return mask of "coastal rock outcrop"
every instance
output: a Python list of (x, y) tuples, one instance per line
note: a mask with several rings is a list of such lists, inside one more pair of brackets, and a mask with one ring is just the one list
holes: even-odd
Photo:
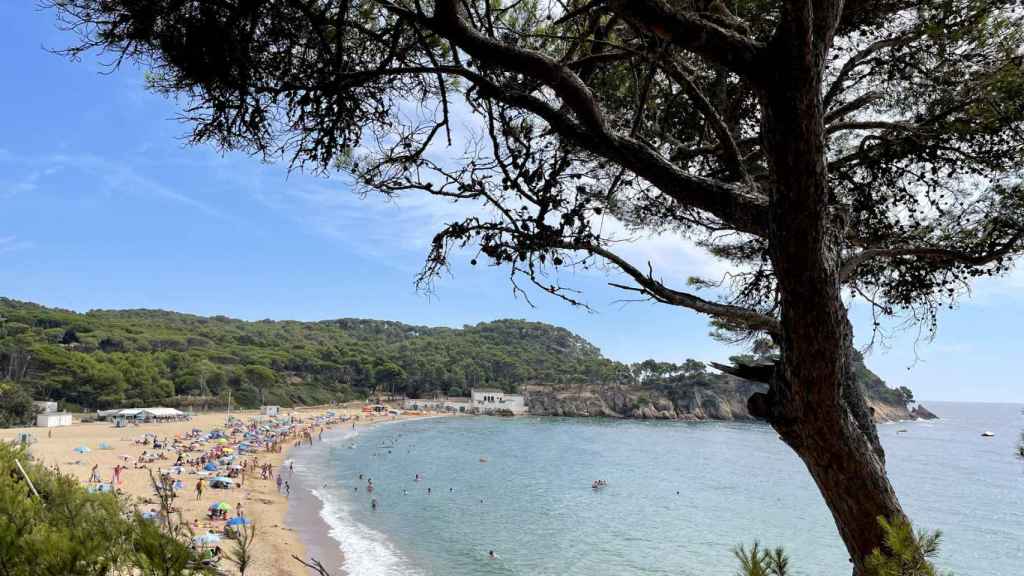
[[(659, 388), (619, 385), (573, 385), (569, 386), (537, 385), (524, 387), (527, 405), (531, 415), (575, 417), (603, 417), (659, 420), (753, 420), (747, 406), (747, 399), (756, 392), (767, 392), (767, 385), (725, 375), (713, 381)], [(898, 395), (878, 381), (865, 389), (868, 405), (872, 408), (876, 422), (883, 422), (936, 417), (918, 404), (913, 413)]]
[(556, 387), (550, 386), (532, 386), (525, 389), (527, 405), (531, 414), (555, 416), (597, 416), (623, 418), (677, 420), (741, 420), (752, 419), (746, 408), (746, 397), (755, 392), (764, 390), (766, 386), (737, 379), (728, 379), (714, 385), (699, 385), (663, 390), (650, 389), (617, 385)]
[(916, 419), (929, 420), (938, 419), (939, 417), (919, 403), (910, 412), (911, 416)]

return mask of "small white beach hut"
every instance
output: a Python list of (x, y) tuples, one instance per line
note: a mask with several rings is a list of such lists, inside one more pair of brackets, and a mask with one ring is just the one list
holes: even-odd
[(45, 427), (49, 428), (53, 427), (68, 426), (72, 425), (72, 415), (67, 412), (47, 412), (38, 414), (36, 420), (36, 425), (39, 427)]

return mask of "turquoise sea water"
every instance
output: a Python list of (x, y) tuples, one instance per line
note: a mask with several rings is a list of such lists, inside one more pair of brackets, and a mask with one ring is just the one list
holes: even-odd
[[(313, 490), (322, 503), (321, 515), (345, 555), (344, 571), (352, 576), (405, 575), (614, 575), (733, 576), (736, 565), (730, 551), (733, 545), (758, 539), (767, 545), (785, 544), (800, 575), (849, 575), (849, 563), (828, 511), (802, 464), (767, 426), (761, 424), (654, 422), (586, 419), (457, 417), (387, 424), (356, 434), (343, 430), (297, 456), (295, 466), (304, 488)], [(942, 421), (886, 424), (880, 427), (891, 478), (904, 506), (919, 527), (943, 530), (945, 537), (940, 566), (962, 576), (1024, 575), (1024, 463), (1013, 456), (1024, 422), (1020, 405), (929, 403)], [(596, 492), (590, 488), (594, 479), (608, 480), (608, 486)], [(372, 478), (375, 490), (368, 495), (366, 478)], [(993, 439), (980, 437), (985, 429), (997, 434)]]

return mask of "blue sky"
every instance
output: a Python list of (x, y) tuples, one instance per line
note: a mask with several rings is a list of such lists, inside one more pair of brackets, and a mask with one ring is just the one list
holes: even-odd
[[(75, 64), (43, 50), (61, 47), (69, 40), (55, 29), (52, 14), (36, 9), (33, 2), (2, 2), (0, 10), (6, 33), (0, 36), (0, 63), (10, 81), (0, 98), (0, 295), (83, 311), (94, 308), (161, 308), (200, 314), (223, 314), (235, 317), (312, 320), (339, 317), (384, 318), (419, 324), (455, 326), (506, 317), (544, 321), (567, 327), (597, 344), (610, 357), (628, 362), (647, 358), (721, 360), (739, 351), (711, 341), (705, 319), (687, 311), (645, 303), (620, 303), (627, 295), (606, 286), (606, 277), (591, 272), (562, 279), (583, 290), (594, 314), (541, 295), (533, 295), (534, 308), (512, 294), (505, 270), (459, 264), (430, 297), (417, 292), (412, 283), (434, 229), (460, 212), (448, 203), (413, 197), (386, 204), (380, 197), (357, 198), (340, 178), (330, 180), (299, 174), (238, 154), (223, 156), (208, 147), (185, 147), (187, 128), (176, 121), (175, 103), (143, 90), (142, 71), (128, 67), (106, 76), (94, 57)], [(974, 298), (942, 317), (937, 340), (915, 344), (916, 332), (900, 334), (868, 357), (869, 365), (891, 384), (912, 386), (919, 398), (949, 400), (1024, 401), (1017, 362), (1022, 342), (1020, 320), (1024, 319), (1024, 274), (1020, 272), (977, 287)], [(644, 240), (630, 249), (634, 257), (652, 260), (665, 277), (681, 281), (689, 275), (721, 271), (721, 264), (665, 238)], [(868, 337), (869, 318), (854, 313), (860, 343)]]

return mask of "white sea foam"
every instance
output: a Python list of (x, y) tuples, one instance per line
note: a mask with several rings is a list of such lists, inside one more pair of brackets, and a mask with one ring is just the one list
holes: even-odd
[(338, 542), (344, 555), (343, 568), (348, 576), (388, 576), (413, 575), (418, 573), (387, 539), (384, 535), (355, 521), (352, 517), (345, 501), (328, 490), (311, 490), (322, 503), (320, 516), (330, 528), (329, 535)]
[[(328, 487), (322, 487), (309, 490), (321, 503), (319, 515), (329, 528), (329, 536), (338, 543), (344, 557), (342, 568), (347, 576), (415, 576), (422, 573), (413, 567), (389, 541), (385, 535), (356, 521), (351, 515), (350, 504)], [(326, 476), (326, 471), (317, 469), (308, 458), (295, 467), (304, 479), (307, 486), (318, 486), (318, 479)], [(324, 444), (330, 445), (354, 441), (359, 429), (349, 429), (340, 434), (332, 434), (324, 438)]]

